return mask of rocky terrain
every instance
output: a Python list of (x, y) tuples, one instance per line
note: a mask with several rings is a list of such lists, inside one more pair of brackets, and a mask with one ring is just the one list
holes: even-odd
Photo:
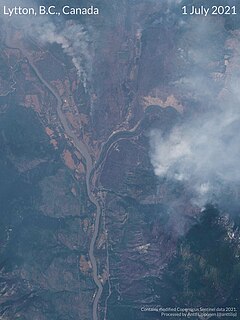
[[(113, 320), (159, 319), (159, 312), (141, 312), (142, 306), (179, 307), (239, 307), (240, 272), (239, 251), (239, 178), (226, 184), (220, 179), (207, 177), (218, 184), (204, 204), (196, 195), (197, 173), (186, 180), (176, 179), (169, 172), (164, 176), (158, 174), (159, 162), (153, 156), (153, 134), (161, 132), (161, 141), (166, 142), (174, 128), (183, 128), (183, 137), (188, 123), (196, 123), (196, 131), (214, 117), (219, 127), (223, 116), (229, 116), (222, 108), (236, 111), (239, 102), (237, 93), (240, 68), (239, 50), (240, 16), (196, 17), (183, 17), (180, 8), (190, 1), (143, 1), (127, 0), (97, 1), (93, 3), (100, 8), (100, 16), (41, 20), (25, 22), (1, 20), (0, 91), (0, 178), (0, 315), (1, 319), (38, 320), (94, 319), (94, 305), (99, 320)], [(237, 116), (233, 126), (227, 127), (222, 138), (230, 147), (237, 138), (239, 120)], [(172, 160), (170, 148), (160, 156)], [(236, 155), (233, 147), (228, 152), (229, 159)], [(202, 154), (202, 159), (209, 159), (207, 152)], [(77, 5), (78, 1), (72, 1), (72, 6)], [(62, 7), (64, 0), (56, 5)]]

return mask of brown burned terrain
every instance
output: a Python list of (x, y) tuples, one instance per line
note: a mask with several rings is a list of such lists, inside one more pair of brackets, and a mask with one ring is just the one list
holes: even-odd
[[(113, 320), (160, 319), (157, 312), (140, 312), (142, 305), (177, 306), (239, 306), (239, 218), (226, 208), (224, 213), (210, 205), (203, 212), (191, 202), (191, 187), (156, 178), (149, 156), (149, 132), (156, 128), (168, 133), (175, 123), (180, 123), (192, 115), (196, 116), (209, 107), (212, 100), (223, 99), (227, 96), (228, 86), (233, 70), (239, 70), (239, 20), (216, 19), (210, 41), (202, 39), (201, 45), (209, 48), (209, 59), (200, 66), (190, 59), (192, 48), (198, 49), (198, 42), (194, 37), (192, 25), (180, 18), (178, 9), (166, 1), (115, 1), (94, 1), (101, 7), (102, 13), (99, 17), (60, 22), (64, 25), (81, 23), (90, 32), (89, 50), (92, 70), (85, 89), (68, 54), (57, 44), (42, 43), (22, 29), (2, 21), (0, 68), (0, 142), (1, 146), (0, 167), (0, 229), (0, 316), (4, 319), (35, 320), (90, 320), (93, 316), (93, 305), (97, 305), (98, 319)], [(209, 75), (209, 86), (213, 84), (216, 95), (201, 103), (197, 92), (183, 89), (183, 84), (191, 68)], [(85, 145), (92, 163), (92, 169), (89, 173), (87, 159), (76, 143), (76, 138)], [(94, 277), (94, 265), (90, 247), (93, 243), (99, 286)], [(101, 208), (99, 226), (96, 222), (100, 211), (90, 198), (92, 194)], [(220, 37), (216, 44), (217, 52), (211, 52), (213, 37)], [(231, 195), (236, 210), (239, 197)], [(98, 239), (93, 240), (96, 229)]]

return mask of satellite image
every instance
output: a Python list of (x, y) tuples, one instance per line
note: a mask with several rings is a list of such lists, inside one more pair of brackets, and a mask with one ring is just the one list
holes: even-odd
[(0, 306), (0, 320), (127, 320), (194, 319), (199, 320), (240, 319), (240, 2), (230, 0), (2, 0), (0, 4)]

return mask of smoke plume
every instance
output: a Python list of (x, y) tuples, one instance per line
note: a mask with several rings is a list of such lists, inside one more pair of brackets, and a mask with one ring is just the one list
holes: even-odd
[[(198, 105), (201, 111), (192, 111), (191, 116), (185, 115), (185, 120), (173, 127), (169, 133), (162, 132), (159, 128), (152, 130), (150, 134), (150, 143), (151, 147), (150, 156), (156, 175), (169, 181), (180, 183), (190, 189), (193, 195), (191, 201), (199, 206), (204, 206), (207, 202), (220, 201), (226, 190), (239, 188), (240, 178), (240, 98), (240, 84), (238, 79), (240, 58), (239, 54), (240, 50), (239, 34), (235, 32), (226, 33), (222, 21), (211, 19), (207, 20), (195, 20), (184, 26), (186, 30), (178, 45), (192, 43), (187, 49), (188, 67), (184, 76), (175, 83), (184, 96), (192, 96), (192, 101)], [(186, 113), (192, 107), (188, 107)], [(224, 54), (225, 50), (229, 55)]]
[(42, 23), (34, 23), (33, 30), (35, 38), (36, 37), (44, 44), (53, 44), (55, 43), (61, 45), (64, 52), (72, 58), (72, 61), (82, 81), (85, 89), (87, 85), (87, 81), (90, 81), (91, 73), (91, 63), (89, 49), (90, 43), (87, 32), (79, 23), (74, 23), (64, 22), (62, 26), (57, 28), (53, 22), (49, 21), (45, 21)]
[[(27, 16), (15, 15), (11, 17), (1, 15), (1, 18), (4, 22), (12, 24), (14, 28), (23, 30), (25, 34), (33, 38), (39, 45), (56, 44), (60, 45), (65, 53), (72, 59), (72, 62), (76, 69), (79, 77), (83, 83), (83, 84), (86, 89), (87, 83), (91, 81), (92, 66), (91, 49), (90, 33), (86, 26), (84, 27), (77, 21), (66, 20), (60, 17), (57, 20), (49, 16)], [(17, 6), (26, 7), (33, 7), (38, 11), (38, 5), (36, 1), (14, 0), (8, 0), (8, 6), (11, 7)]]

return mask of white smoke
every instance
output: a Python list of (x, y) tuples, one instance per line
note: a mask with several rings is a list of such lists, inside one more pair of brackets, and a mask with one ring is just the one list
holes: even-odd
[[(91, 81), (92, 67), (91, 46), (90, 33), (85, 26), (85, 28), (78, 22), (69, 20), (67, 21), (59, 17), (57, 20), (53, 20), (50, 16), (33, 16), (15, 15), (11, 17), (3, 15), (0, 17), (3, 21), (12, 25), (14, 29), (22, 29), (23, 32), (33, 38), (38, 43), (41, 45), (52, 44), (59, 44), (67, 55), (71, 57), (72, 62), (76, 69), (79, 77), (83, 83), (83, 84), (86, 89), (87, 83)], [(36, 1), (14, 0), (8, 0), (8, 6), (11, 7), (19, 6), (24, 7), (33, 7), (38, 11), (38, 6)]]
[(236, 129), (240, 126), (240, 111), (239, 113), (240, 100), (239, 104), (232, 108), (227, 107), (215, 113), (208, 113), (197, 119), (192, 120), (174, 128), (166, 137), (160, 131), (156, 130), (151, 132), (151, 147), (152, 145), (151, 159), (156, 175), (170, 179), (190, 183), (195, 190), (202, 202), (209, 201), (211, 196), (219, 188), (214, 184), (225, 183), (236, 183), (240, 181), (240, 131)]
[(33, 31), (34, 35), (38, 40), (44, 44), (53, 44), (55, 43), (61, 45), (64, 52), (72, 58), (72, 61), (82, 81), (85, 89), (87, 85), (87, 81), (90, 81), (91, 74), (92, 70), (91, 63), (89, 48), (90, 44), (87, 31), (80, 24), (71, 22), (73, 23), (66, 22), (62, 27), (58, 28), (56, 26), (52, 21), (46, 21), (42, 23), (34, 23), (33, 27)]
[[(220, 90), (214, 85), (214, 81), (218, 82), (207, 70), (208, 62), (210, 65), (213, 54), (217, 53), (220, 41), (215, 40), (214, 44), (209, 47), (202, 45), (198, 47), (193, 44), (189, 50), (190, 54), (195, 51), (194, 58), (199, 60), (194, 65), (199, 67), (196, 69), (190, 67), (188, 73), (182, 81), (180, 86), (183, 94), (192, 95), (198, 102), (203, 111), (202, 113), (197, 112), (191, 117), (186, 116), (182, 123), (175, 125), (169, 133), (165, 133), (158, 129), (152, 130), (150, 134), (151, 155), (151, 161), (156, 175), (171, 181), (177, 181), (190, 189), (193, 195), (192, 202), (199, 206), (203, 206), (214, 199), (221, 197), (226, 187), (234, 188), (239, 186), (240, 179), (240, 89), (238, 77), (239, 69), (234, 67), (239, 65), (240, 57), (239, 35), (229, 34), (229, 44), (231, 44), (232, 56), (224, 76), (219, 73), (222, 78), (222, 89)], [(192, 37), (197, 30), (205, 30), (200, 37), (204, 36), (206, 42), (211, 43), (212, 35), (205, 22), (204, 28), (200, 25), (195, 26), (195, 30), (190, 31)], [(202, 73), (200, 75), (197, 73), (200, 69), (200, 65)], [(228, 43), (222, 40), (222, 45)], [(204, 105), (209, 102), (208, 108)], [(222, 33), (221, 25), (219, 28)]]

